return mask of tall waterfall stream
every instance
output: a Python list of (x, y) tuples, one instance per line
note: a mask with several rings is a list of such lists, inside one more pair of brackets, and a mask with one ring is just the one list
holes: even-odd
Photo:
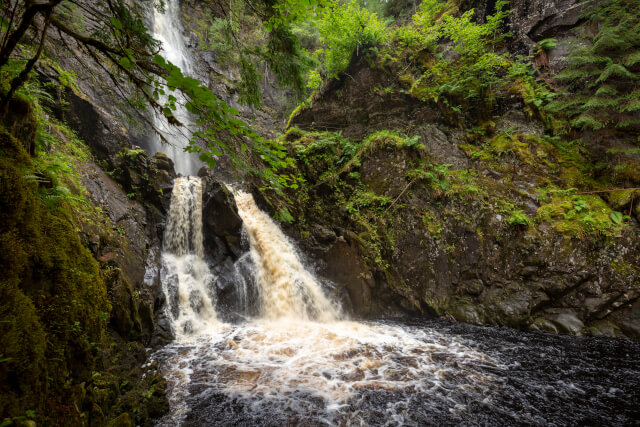
[[(204, 258), (202, 215), (202, 183), (198, 177), (176, 178), (165, 236), (161, 279), (166, 298), (166, 314), (175, 332), (175, 341), (153, 354), (167, 380), (171, 411), (158, 425), (333, 425), (556, 424), (625, 424), (640, 420), (640, 346), (614, 340), (545, 335), (497, 328), (484, 328), (438, 320), (388, 321), (354, 321), (347, 318), (319, 280), (302, 263), (295, 248), (269, 216), (258, 209), (251, 195), (237, 190), (235, 196), (251, 249), (235, 263), (251, 281), (238, 276), (236, 292), (244, 319), (233, 323), (221, 321), (216, 312), (215, 277)], [(192, 71), (182, 35), (178, 0), (166, 1), (166, 14), (156, 13), (154, 29), (167, 58), (188, 73)], [(174, 135), (175, 147), (156, 146), (154, 151), (167, 151), (176, 163), (177, 170), (186, 175), (193, 174), (198, 165), (181, 152), (188, 139), (183, 135)], [(178, 111), (183, 122), (189, 123), (185, 112)]]

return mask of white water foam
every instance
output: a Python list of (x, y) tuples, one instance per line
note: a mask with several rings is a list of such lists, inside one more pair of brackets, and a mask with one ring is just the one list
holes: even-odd
[[(236, 264), (245, 264), (250, 255), (260, 300), (261, 316), (248, 322), (232, 324), (213, 322), (214, 310), (195, 309), (188, 292), (204, 293), (209, 283), (196, 284), (197, 276), (184, 273), (188, 281), (179, 281), (178, 330), (188, 321), (189, 326), (176, 342), (157, 353), (161, 361), (162, 372), (168, 382), (172, 413), (162, 421), (161, 425), (179, 425), (185, 423), (193, 404), (207, 404), (211, 393), (222, 395), (221, 407), (242, 402), (248, 410), (243, 419), (262, 423), (261, 414), (275, 411), (304, 424), (305, 416), (313, 413), (314, 419), (327, 424), (359, 424), (365, 421), (349, 407), (366, 392), (400, 393), (395, 401), (384, 409), (387, 418), (401, 424), (412, 395), (437, 391), (446, 405), (451, 385), (447, 378), (455, 369), (461, 378), (454, 387), (473, 389), (479, 393), (493, 377), (464, 367), (479, 363), (493, 365), (493, 361), (455, 339), (443, 336), (430, 329), (424, 330), (380, 323), (341, 320), (340, 308), (325, 295), (321, 284), (303, 265), (294, 247), (270, 217), (258, 208), (252, 196), (246, 192), (234, 191), (235, 198), (251, 248)], [(165, 255), (165, 260), (171, 261), (178, 254), (193, 253), (175, 265), (194, 272), (192, 263), (201, 249), (201, 219), (198, 215), (200, 182), (190, 177), (176, 183), (166, 235), (166, 248), (173, 248), (174, 255)], [(236, 283), (240, 307), (250, 306), (247, 282), (243, 279)], [(465, 410), (459, 403), (451, 403), (451, 411)]]
[(201, 333), (217, 326), (218, 322), (215, 307), (215, 294), (213, 290), (214, 277), (204, 259), (202, 227), (202, 183), (199, 177), (185, 177), (175, 179), (164, 239), (164, 249), (162, 256), (161, 282), (167, 299), (168, 316), (173, 322), (174, 331), (178, 340), (197, 333)]

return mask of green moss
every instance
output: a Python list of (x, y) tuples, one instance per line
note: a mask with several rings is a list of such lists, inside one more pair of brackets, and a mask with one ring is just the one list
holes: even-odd
[(626, 161), (616, 165), (613, 169), (613, 174), (612, 179), (615, 183), (622, 184), (640, 184), (640, 162), (630, 161)]
[(613, 191), (608, 194), (608, 201), (610, 206), (615, 210), (620, 211), (627, 207), (631, 204), (633, 200), (640, 202), (640, 190), (626, 190), (624, 191)]
[(444, 230), (444, 226), (442, 224), (434, 214), (431, 210), (426, 209), (426, 212), (422, 216), (421, 221), (422, 219), (422, 223), (426, 228), (430, 235), (435, 239), (440, 239), (442, 235), (442, 231)]
[(37, 181), (27, 179), (39, 164), (32, 162), (24, 149), (25, 145), (1, 128), (0, 133), (0, 243), (0, 266), (4, 272), (0, 283), (3, 304), (0, 310), (0, 328), (3, 338), (2, 362), (0, 366), (0, 412), (9, 416), (20, 416), (28, 409), (55, 417), (56, 405), (45, 410), (45, 390), (55, 400), (60, 398), (70, 377), (80, 381), (87, 376), (95, 360), (95, 345), (102, 340), (106, 317), (101, 315), (110, 311), (105, 288), (97, 263), (79, 240), (72, 221), (66, 210), (51, 210), (41, 200)]
[(610, 216), (613, 211), (600, 197), (592, 195), (576, 196), (561, 195), (555, 197), (549, 202), (542, 205), (536, 214), (536, 221), (540, 223), (550, 223), (558, 231), (571, 237), (583, 237), (589, 235), (615, 236), (620, 233), (622, 226), (614, 223)]
[(635, 266), (628, 263), (620, 259), (612, 261), (610, 265), (612, 269), (622, 276), (631, 276), (640, 273), (640, 266)]

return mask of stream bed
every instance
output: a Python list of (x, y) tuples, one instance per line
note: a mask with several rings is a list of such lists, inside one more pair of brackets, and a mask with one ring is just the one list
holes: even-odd
[(204, 334), (166, 346), (154, 355), (167, 379), (171, 412), (159, 425), (309, 426), (322, 425), (568, 425), (627, 425), (640, 423), (640, 344), (608, 338), (581, 338), (519, 331), (506, 328), (482, 327), (440, 320), (354, 322), (350, 321), (320, 322), (281, 319), (276, 321), (257, 319), (235, 324), (222, 322)]

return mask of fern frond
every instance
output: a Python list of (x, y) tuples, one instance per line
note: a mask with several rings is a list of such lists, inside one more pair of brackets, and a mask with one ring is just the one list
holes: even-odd
[(625, 36), (619, 25), (614, 27), (603, 27), (594, 40), (594, 51), (598, 53), (606, 53), (611, 54), (612, 51), (621, 51), (630, 49), (633, 46)]
[(589, 99), (584, 105), (585, 109), (604, 108), (615, 107), (619, 104), (619, 100), (614, 98), (607, 98), (595, 96)]
[(631, 112), (640, 111), (640, 100), (633, 100), (631, 101), (630, 101), (626, 104), (620, 107), (619, 110), (621, 112)]
[(558, 80), (565, 81), (576, 80), (591, 77), (597, 76), (601, 74), (600, 70), (596, 69), (597, 70), (581, 69), (564, 69), (554, 77)]
[(576, 119), (571, 122), (571, 125), (578, 128), (589, 129), (596, 130), (604, 128), (606, 124), (598, 120), (591, 116), (587, 115), (581, 115)]
[(614, 87), (604, 85), (606, 86), (602, 86), (596, 91), (595, 95), (598, 96), (609, 95), (613, 96), (618, 94), (618, 90)]
[(626, 120), (622, 120), (617, 123), (616, 122), (616, 127), (619, 128), (624, 128), (634, 126), (640, 126), (640, 120), (636, 119), (628, 119)]
[(622, 62), (625, 66), (630, 67), (631, 67), (639, 63), (640, 63), (640, 51), (639, 51), (629, 54), (622, 58)]
[(588, 51), (581, 55), (571, 56), (569, 60), (571, 67), (581, 67), (587, 65), (599, 65), (611, 63), (611, 59), (607, 57), (598, 55), (594, 55), (592, 51)]
[(600, 75), (596, 81), (596, 83), (600, 83), (608, 80), (613, 77), (625, 77), (631, 79), (637, 79), (637, 76), (626, 69), (622, 64), (613, 63), (608, 66), (605, 69)]

